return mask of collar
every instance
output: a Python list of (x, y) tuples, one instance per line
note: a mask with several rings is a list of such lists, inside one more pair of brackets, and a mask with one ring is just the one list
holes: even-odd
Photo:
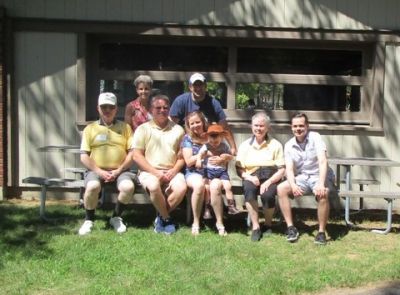
[(118, 121), (114, 118), (111, 124), (109, 125), (108, 125), (100, 118), (99, 117), (98, 124), (103, 126), (110, 127), (114, 125), (114, 124)]
[(259, 147), (261, 147), (268, 144), (270, 140), (270, 137), (269, 139), (268, 134), (266, 134), (266, 136), (263, 142), (260, 144), (257, 143), (255, 135), (253, 135), (249, 143), (250, 146)]
[(168, 119), (168, 121), (167, 125), (163, 128), (156, 124), (154, 120), (153, 118), (149, 123), (153, 129), (154, 128), (161, 130), (168, 130), (172, 128), (175, 123), (172, 120)]

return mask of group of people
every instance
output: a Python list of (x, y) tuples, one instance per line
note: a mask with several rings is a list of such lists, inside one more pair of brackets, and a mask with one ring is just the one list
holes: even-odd
[[(240, 213), (235, 204), (227, 164), (236, 157), (237, 174), (242, 178), (245, 202), (252, 223), (251, 241), (259, 241), (264, 234), (270, 234), (277, 195), (279, 205), (288, 227), (287, 240), (294, 243), (298, 238), (299, 234), (293, 223), (290, 201), (291, 196), (298, 197), (311, 192), (315, 195), (318, 205), (319, 231), (314, 241), (319, 244), (326, 244), (325, 228), (329, 214), (328, 192), (333, 189), (333, 179), (327, 164), (326, 147), (319, 134), (309, 130), (308, 117), (302, 113), (297, 114), (290, 120), (294, 137), (286, 143), (284, 150), (281, 143), (269, 135), (270, 119), (265, 112), (257, 112), (251, 119), (252, 136), (236, 147), (233, 135), (227, 123), (225, 114), (218, 100), (208, 94), (206, 80), (202, 74), (196, 73), (189, 78), (189, 91), (177, 97), (171, 105), (168, 97), (159, 93), (151, 98), (152, 78), (142, 74), (133, 81), (139, 96), (125, 107), (125, 122), (116, 120), (117, 108), (117, 97), (109, 92), (99, 94), (97, 110), (100, 119), (88, 125), (83, 131), (81, 147), (81, 161), (88, 170), (85, 174), (85, 191), (84, 196), (85, 220), (79, 230), (79, 236), (91, 233), (94, 224), (98, 195), (104, 183), (115, 182), (119, 192), (114, 211), (109, 223), (117, 233), (125, 233), (126, 227), (121, 216), (125, 206), (132, 200), (135, 187), (134, 182), (135, 175), (130, 170), (134, 164), (139, 168), (137, 178), (149, 197), (157, 212), (153, 228), (156, 233), (172, 234), (177, 230), (170, 214), (182, 201), (188, 189), (191, 189), (191, 205), (193, 213), (192, 235), (199, 235), (201, 227), (200, 218), (213, 218), (210, 211), (214, 212), (216, 230), (221, 237), (227, 235), (223, 219), (224, 202), (222, 195), (224, 190), (229, 214)], [(261, 196), (265, 220), (265, 231), (261, 230), (258, 213), (258, 195)]]

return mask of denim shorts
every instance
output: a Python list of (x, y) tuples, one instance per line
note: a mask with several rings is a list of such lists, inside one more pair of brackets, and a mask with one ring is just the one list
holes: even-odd
[(228, 173), (226, 169), (216, 168), (206, 168), (206, 178), (210, 180), (217, 178), (217, 179), (226, 180), (230, 180)]

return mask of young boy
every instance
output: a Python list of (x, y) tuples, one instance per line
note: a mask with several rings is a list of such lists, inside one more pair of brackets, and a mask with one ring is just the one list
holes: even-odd
[[(208, 139), (208, 143), (204, 144), (199, 150), (196, 163), (196, 167), (199, 168), (204, 167), (205, 178), (208, 179), (208, 182), (216, 178), (221, 180), (227, 200), (228, 206), (228, 214), (236, 214), (241, 212), (236, 208), (230, 180), (227, 169), (227, 163), (233, 159), (229, 147), (223, 140), (226, 134), (226, 132), (221, 125), (214, 124), (209, 126), (207, 131)], [(219, 164), (215, 164), (212, 157), (220, 157), (224, 161)], [(210, 200), (205, 200), (206, 205)], [(205, 215), (208, 215), (206, 210)]]

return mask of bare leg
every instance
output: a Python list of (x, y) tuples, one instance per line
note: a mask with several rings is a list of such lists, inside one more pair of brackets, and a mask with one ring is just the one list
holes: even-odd
[(98, 202), (98, 197), (101, 189), (101, 185), (99, 181), (95, 180), (90, 180), (87, 184), (85, 188), (84, 199), (84, 206), (86, 210), (95, 210), (97, 206)]
[(200, 224), (200, 217), (203, 204), (205, 195), (205, 185), (203, 177), (200, 175), (192, 175), (187, 179), (187, 183), (188, 187), (192, 189), (191, 201), (193, 216), (193, 226), (198, 228)]
[(118, 187), (119, 193), (118, 197), (118, 201), (123, 204), (127, 204), (132, 201), (134, 190), (134, 185), (133, 181), (124, 179), (126, 180), (121, 181)]
[(186, 193), (187, 188), (185, 179), (184, 178), (182, 174), (177, 174), (171, 181), (169, 185), (171, 191), (167, 197), (168, 212), (170, 212), (174, 210), (182, 201)]
[(319, 232), (325, 232), (326, 226), (329, 216), (329, 208), (330, 210), (329, 204), (328, 197), (323, 198), (319, 199), (318, 204), (318, 214), (319, 228)]
[(279, 184), (277, 188), (278, 192), (278, 196), (280, 208), (285, 220), (288, 227), (293, 226), (293, 222), (292, 215), (291, 206), (289, 197), (291, 193), (291, 189), (288, 181), (285, 181), (280, 184)]
[(223, 206), (221, 188), (222, 190), (222, 184), (220, 179), (213, 179), (210, 184), (210, 189), (211, 205), (214, 211), (216, 219), (216, 223), (222, 225), (223, 225)]

